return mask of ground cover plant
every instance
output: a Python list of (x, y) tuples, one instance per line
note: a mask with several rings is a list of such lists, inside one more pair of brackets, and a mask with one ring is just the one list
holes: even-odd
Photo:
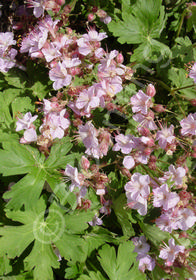
[(195, 231), (196, 213), (195, 178), (196, 156), (196, 42), (196, 2), (177, 0), (91, 0), (51, 0), (1, 1), (0, 50), (0, 160), (1, 185), (0, 248), (0, 279), (37, 279), (41, 280), (64, 279), (93, 280), (196, 279), (196, 235)]

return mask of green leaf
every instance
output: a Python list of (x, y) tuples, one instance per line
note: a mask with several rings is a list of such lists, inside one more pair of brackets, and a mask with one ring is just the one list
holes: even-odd
[[(50, 155), (49, 156), (45, 163), (45, 167), (48, 168), (65, 168), (68, 162), (70, 162), (70, 156), (66, 157), (67, 153), (69, 152), (73, 145), (71, 142), (71, 139), (67, 137), (55, 142), (51, 149)], [(74, 158), (74, 154), (71, 154), (72, 158)]]
[(110, 243), (118, 244), (118, 242), (115, 238), (115, 235), (111, 232), (105, 228), (99, 227), (99, 226), (97, 227), (93, 227), (91, 232), (86, 234), (84, 237), (86, 244), (87, 242), (88, 248), (88, 255), (89, 257), (92, 252), (92, 251), (99, 248), (99, 247), (107, 242)]
[(34, 244), (34, 246), (31, 252), (27, 258), (24, 260), (28, 263), (27, 267), (29, 270), (33, 270), (34, 276), (34, 280), (47, 279), (53, 279), (53, 272), (52, 267), (55, 268), (59, 268), (60, 266), (59, 261), (58, 263), (58, 258), (55, 254), (50, 244), (45, 244), (36, 240)]
[(81, 275), (78, 279), (79, 280), (93, 280), (91, 279), (96, 280), (106, 280), (106, 279), (99, 271), (95, 272), (91, 272), (93, 271), (89, 272), (89, 276), (85, 275)]
[(35, 110), (35, 106), (32, 102), (31, 98), (27, 96), (25, 98), (25, 96), (23, 97), (19, 97), (14, 99), (11, 104), (12, 108), (13, 116), (14, 118), (16, 114), (21, 113), (25, 113), (29, 111), (33, 111)]
[(114, 36), (118, 37), (118, 41), (123, 44), (123, 43), (136, 44), (146, 42), (150, 38), (158, 38), (160, 35), (164, 27), (165, 21), (164, 7), (161, 6), (162, 0), (151, 0), (147, 1), (138, 0), (132, 9), (130, 9), (130, 5), (128, 5), (127, 1), (123, 1), (122, 9), (123, 21), (111, 21), (108, 25), (109, 30), (114, 34)]
[(48, 75), (48, 71), (46, 68), (39, 64), (33, 63), (32, 61), (28, 61), (27, 65), (28, 83), (26, 87), (33, 95), (41, 99), (42, 99), (50, 92), (52, 88), (51, 87), (52, 82), (50, 80)]
[[(179, 91), (182, 97), (184, 96), (188, 98), (189, 99), (195, 99), (196, 97), (196, 87), (194, 84), (193, 79), (187, 77), (187, 73), (186, 70), (182, 69), (178, 69), (173, 67), (174, 68), (169, 69), (168, 74), (168, 78), (172, 81), (172, 85), (177, 86), (175, 87), (179, 88), (178, 93)], [(184, 88), (185, 89), (180, 89), (180, 88)]]
[(143, 65), (138, 64), (138, 62), (158, 63), (158, 62), (163, 61), (163, 64), (166, 57), (167, 58), (169, 59), (171, 57), (171, 53), (170, 48), (166, 45), (158, 41), (153, 39), (149, 39), (149, 40), (143, 43), (137, 48), (135, 49), (133, 54), (131, 57), (131, 62), (132, 62), (136, 61), (137, 63), (134, 69), (141, 68), (145, 70), (150, 70), (143, 67), (146, 67)]
[[(45, 172), (41, 169), (35, 169), (29, 174), (24, 177), (19, 181), (15, 184), (14, 184), (9, 192), (4, 193), (4, 199), (11, 199), (8, 203), (6, 207), (12, 209), (20, 209), (24, 203), (25, 207), (26, 205), (26, 209), (32, 208), (34, 207), (34, 203), (38, 200), (42, 190), (45, 180)], [(22, 194), (22, 198), (21, 200), (21, 196)]]
[(102, 267), (108, 276), (110, 280), (131, 280), (129, 279), (139, 280), (146, 279), (144, 274), (139, 271), (138, 268), (136, 261), (136, 253), (133, 252), (134, 248), (134, 246), (132, 242), (131, 241), (127, 241), (121, 244), (120, 244), (118, 248), (118, 253), (116, 257), (116, 253), (115, 248), (108, 245), (103, 246), (99, 251), (99, 255), (98, 259)]
[(167, 232), (161, 231), (156, 225), (152, 225), (141, 222), (139, 222), (139, 224), (143, 232), (147, 239), (148, 239), (157, 247), (161, 246), (160, 245), (163, 241), (167, 242), (170, 237), (170, 234)]
[(123, 235), (127, 236), (128, 238), (133, 236), (135, 233), (126, 210), (125, 207), (126, 209), (127, 200), (125, 194), (123, 193), (114, 201), (113, 202), (112, 207), (114, 211), (118, 221), (122, 227)]
[(33, 171), (38, 169), (43, 166), (42, 165), (44, 161), (45, 158), (42, 153), (41, 155), (38, 150), (28, 145), (22, 145), (18, 143), (9, 143), (5, 144), (5, 142), (3, 146), (5, 148), (0, 150), (0, 156), (1, 160), (0, 165), (0, 171), (4, 176), (20, 174), (25, 174)]
[(4, 256), (0, 257), (0, 276), (3, 275), (10, 273), (12, 271), (12, 267), (10, 263), (10, 261), (5, 254)]
[(135, 84), (132, 84), (125, 86), (123, 90), (120, 92), (116, 94), (116, 98), (115, 102), (122, 105), (129, 103), (130, 101), (131, 95), (132, 97), (135, 93), (136, 95), (136, 88)]
[(9, 71), (9, 72), (4, 74), (4, 78), (10, 86), (12, 86), (16, 88), (24, 89), (26, 80), (26, 76), (25, 72), (22, 71), (16, 68), (14, 68)]

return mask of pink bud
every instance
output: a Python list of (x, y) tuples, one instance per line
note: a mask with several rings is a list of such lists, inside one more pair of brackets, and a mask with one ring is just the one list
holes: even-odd
[(90, 13), (88, 16), (88, 21), (92, 22), (95, 18), (94, 14)]
[(192, 106), (196, 106), (196, 99), (193, 99), (190, 101)]
[(50, 67), (53, 68), (57, 65), (57, 61), (55, 60), (54, 60), (50, 63)]
[(151, 134), (149, 129), (145, 127), (138, 127), (138, 132), (143, 136), (149, 136)]
[(24, 26), (23, 22), (18, 22), (16, 23), (11, 27), (15, 30), (19, 30), (23, 28)]
[(88, 170), (89, 166), (90, 168), (90, 163), (88, 159), (84, 156), (82, 156), (81, 161), (81, 165), (83, 169)]
[(122, 54), (120, 53), (119, 53), (116, 58), (117, 63), (118, 63), (122, 64), (124, 60), (124, 58)]
[(144, 154), (148, 156), (151, 154), (152, 150), (151, 148), (145, 148), (144, 150)]
[(71, 28), (67, 27), (66, 30), (67, 34), (70, 35), (72, 34), (73, 30)]
[(65, 4), (65, 0), (56, 0), (56, 3), (59, 5), (64, 5)]
[(103, 18), (104, 18), (108, 15), (107, 14), (104, 10), (98, 10), (96, 13), (98, 17)]
[(98, 11), (98, 7), (94, 6), (93, 5), (92, 12), (92, 13), (96, 13)]
[(81, 71), (82, 70), (78, 67), (74, 67), (70, 69), (69, 72), (72, 76), (79, 75)]
[(148, 143), (147, 141), (147, 146), (150, 147), (154, 146), (154, 144), (155, 144), (153, 139), (149, 139)]
[(158, 104), (153, 107), (153, 108), (156, 112), (161, 113), (161, 112), (165, 112), (165, 108), (162, 106), (164, 105)]
[(156, 91), (155, 87), (151, 84), (150, 83), (147, 87), (146, 92), (147, 95), (151, 97), (155, 96), (156, 92)]

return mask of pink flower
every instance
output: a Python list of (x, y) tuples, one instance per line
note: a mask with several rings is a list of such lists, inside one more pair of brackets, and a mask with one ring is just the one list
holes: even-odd
[(113, 97), (119, 92), (123, 89), (122, 84), (122, 79), (118, 76), (113, 77), (115, 78), (105, 79), (104, 79), (100, 82), (103, 89), (106, 93), (108, 95), (111, 97)]
[(134, 167), (135, 165), (135, 161), (133, 157), (131, 156), (125, 156), (123, 160), (123, 164), (125, 168), (130, 169)]
[(178, 223), (177, 225), (178, 220), (176, 219), (178, 219), (177, 215), (176, 210), (172, 210), (170, 209), (169, 211), (162, 213), (160, 217), (156, 219), (155, 223), (162, 231), (166, 231), (170, 233), (174, 230), (178, 229)]
[(115, 141), (117, 142), (113, 147), (113, 151), (117, 151), (121, 150), (121, 152), (125, 154), (129, 154), (131, 151), (133, 147), (133, 143), (131, 135), (126, 135), (120, 134), (116, 136), (115, 137)]
[(44, 47), (42, 49), (42, 53), (43, 53), (45, 58), (47, 62), (51, 62), (54, 59), (62, 55), (61, 53), (55, 45), (51, 42), (52, 43), (46, 43)]
[(100, 99), (99, 97), (94, 95), (94, 93), (92, 89), (92, 87), (91, 87), (86, 90), (83, 90), (80, 94), (77, 100), (76, 101), (75, 105), (77, 109), (81, 110), (88, 116), (86, 117), (90, 117), (91, 109), (96, 109), (94, 108), (99, 107), (100, 103)]
[(147, 96), (142, 90), (139, 90), (137, 94), (131, 97), (130, 102), (131, 100), (132, 109), (133, 113), (140, 112), (142, 114), (146, 115), (150, 106), (150, 103), (151, 97)]
[(167, 182), (165, 181), (169, 180), (171, 181), (173, 185), (180, 186), (183, 184), (183, 178), (184, 178), (186, 174), (186, 170), (182, 167), (175, 168), (174, 164), (169, 166), (169, 171), (165, 172), (163, 177), (158, 180), (161, 182)]
[(150, 249), (150, 245), (146, 242), (146, 237), (142, 235), (143, 236), (137, 237), (135, 237), (131, 239), (135, 246), (135, 248), (133, 252), (138, 252), (136, 253), (141, 254), (143, 255), (147, 253), (147, 251), (148, 253)]
[(132, 200), (140, 202), (140, 199), (142, 203), (143, 201), (143, 199), (147, 199), (150, 193), (150, 189), (149, 185), (150, 183), (150, 179), (148, 175), (143, 175), (139, 173), (134, 173), (131, 178), (131, 182), (130, 180), (125, 186), (126, 195), (130, 197)]
[(34, 8), (33, 13), (36, 18), (38, 18), (44, 14), (45, 4), (45, 0), (27, 0), (28, 3), (30, 8)]
[(29, 112), (28, 111), (22, 119), (18, 119), (18, 121), (16, 123), (16, 131), (20, 131), (24, 129), (29, 129), (32, 124), (37, 118), (38, 116), (36, 115), (32, 117), (31, 113)]
[(78, 188), (76, 187), (80, 188), (81, 187), (80, 185), (80, 181), (78, 177), (78, 172), (77, 168), (75, 168), (68, 164), (66, 167), (65, 172), (64, 170), (64, 175), (68, 176), (71, 181), (71, 183), (70, 188), (69, 186), (71, 192), (73, 192), (74, 188)]
[(159, 130), (156, 135), (156, 140), (158, 140), (158, 142), (159, 146), (163, 149), (165, 149), (168, 143), (171, 144), (174, 139), (175, 139), (174, 132), (174, 127), (172, 124), (169, 128), (165, 127), (162, 128), (160, 132)]
[(164, 210), (168, 210), (176, 206), (180, 199), (177, 193), (175, 192), (170, 192), (167, 184), (164, 184), (159, 187), (153, 190), (154, 199), (153, 200), (153, 206), (156, 207), (163, 207)]
[(14, 34), (11, 32), (4, 32), (6, 33), (0, 32), (0, 48), (4, 53), (8, 48), (9, 46), (17, 44), (16, 43), (16, 41), (12, 38), (14, 38)]
[(77, 43), (79, 47), (78, 49), (79, 53), (85, 56), (89, 54), (93, 51), (94, 51), (100, 47), (100, 46), (99, 42), (105, 38), (107, 37), (106, 33), (98, 33), (98, 32), (94, 30), (91, 30), (87, 33), (89, 34), (84, 34), (81, 38), (77, 40)]
[(195, 62), (191, 69), (189, 73), (189, 77), (194, 79), (194, 83), (196, 83), (196, 64)]
[(102, 225), (103, 221), (99, 218), (98, 217), (96, 214), (93, 218), (93, 220), (88, 223), (92, 226), (101, 225)]
[(127, 195), (127, 204), (129, 208), (137, 210), (140, 215), (145, 216), (147, 213), (147, 200), (141, 197), (140, 200), (141, 201), (136, 201), (131, 198), (131, 194), (129, 192)]
[(64, 109), (59, 112), (51, 112), (46, 115), (44, 119), (43, 123), (39, 128), (42, 133), (46, 138), (50, 138), (52, 140), (56, 138), (62, 139), (64, 137), (64, 133), (66, 129), (70, 126), (70, 121), (65, 117), (66, 109)]
[(144, 255), (142, 256), (143, 255), (139, 256), (140, 257), (136, 259), (139, 260), (139, 269), (140, 271), (145, 272), (145, 270), (153, 271), (152, 270), (154, 269), (155, 265), (155, 259), (154, 259), (148, 255)]
[(165, 243), (165, 247), (160, 251), (159, 257), (165, 260), (166, 260), (165, 265), (170, 266), (173, 264), (175, 259), (180, 252), (183, 253), (185, 249), (185, 247), (183, 246), (175, 245), (175, 242), (173, 238), (171, 238), (168, 243), (169, 243), (169, 245), (168, 247)]
[(30, 52), (28, 53), (32, 56), (30, 57), (41, 57), (40, 55), (44, 56), (43, 55), (41, 52), (42, 47), (43, 47), (46, 42), (48, 35), (48, 30), (45, 30), (41, 31), (37, 28), (32, 31), (31, 32), (27, 37), (23, 39), (22, 44), (20, 50), (21, 53)]
[(26, 130), (25, 131), (23, 136), (20, 140), (20, 143), (23, 144), (29, 144), (29, 143), (37, 141), (37, 134), (35, 128), (30, 128)]
[(72, 79), (72, 76), (67, 73), (66, 66), (63, 62), (58, 62), (57, 66), (53, 68), (49, 71), (49, 76), (50, 80), (54, 81), (53, 86), (54, 89), (57, 90), (61, 88), (70, 84)]
[(85, 145), (86, 149), (85, 153), (96, 158), (99, 158), (100, 156), (99, 151), (99, 147), (98, 138), (97, 140), (98, 133), (96, 129), (90, 121), (83, 125), (85, 126), (81, 125), (79, 127), (79, 134), (82, 140), (84, 145)]
[(5, 73), (9, 71), (9, 69), (13, 68), (16, 64), (15, 57), (17, 54), (17, 50), (12, 48), (9, 50), (5, 52), (7, 53), (3, 53), (1, 49), (0, 50), (0, 70), (1, 72), (5, 72)]
[(178, 223), (177, 221), (178, 228), (179, 228), (184, 231), (188, 230), (190, 228), (194, 225), (196, 221), (196, 217), (194, 212), (190, 209), (186, 208), (182, 209), (179, 209), (178, 214)]
[(108, 37), (106, 33), (105, 32), (101, 33), (98, 33), (98, 32), (94, 30), (91, 30), (87, 33), (89, 34), (85, 34), (81, 36), (84, 38), (86, 39), (84, 40), (91, 41), (101, 41), (106, 38)]
[(147, 115), (144, 115), (140, 113), (138, 113), (134, 115), (133, 114), (133, 118), (135, 121), (140, 123), (139, 125), (140, 127), (144, 127), (150, 130), (156, 130), (157, 128), (157, 127), (154, 121), (154, 114), (151, 110)]
[(189, 135), (196, 135), (196, 113), (192, 114), (191, 112), (187, 117), (180, 121), (180, 124), (182, 128), (181, 130), (181, 134), (184, 136)]

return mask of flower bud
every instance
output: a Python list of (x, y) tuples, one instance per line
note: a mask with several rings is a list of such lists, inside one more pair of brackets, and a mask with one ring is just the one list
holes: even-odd
[(163, 105), (159, 104), (155, 105), (153, 108), (156, 112), (160, 113), (165, 112), (165, 107), (164, 109)]
[(190, 100), (192, 106), (196, 106), (196, 99), (191, 99), (193, 100)]
[(96, 13), (98, 17), (103, 18), (104, 18), (108, 15), (107, 14), (104, 10), (98, 10)]
[(88, 159), (84, 156), (82, 156), (81, 161), (81, 165), (83, 169), (88, 170), (89, 166), (90, 168), (90, 163)]
[(154, 97), (156, 93), (156, 91), (155, 87), (151, 84), (150, 83), (147, 87), (146, 92), (147, 95), (151, 97)]
[(95, 19), (95, 15), (91, 13), (89, 14), (88, 15), (88, 21), (91, 22)]
[(145, 127), (140, 127), (139, 125), (138, 130), (138, 131), (142, 136), (146, 136), (146, 137), (150, 135), (151, 134), (149, 129)]
[(122, 54), (120, 53), (119, 53), (116, 58), (117, 63), (123, 64), (122, 63), (124, 62), (124, 58)]
[(56, 0), (55, 2), (59, 5), (64, 5), (65, 4), (65, 0)]

